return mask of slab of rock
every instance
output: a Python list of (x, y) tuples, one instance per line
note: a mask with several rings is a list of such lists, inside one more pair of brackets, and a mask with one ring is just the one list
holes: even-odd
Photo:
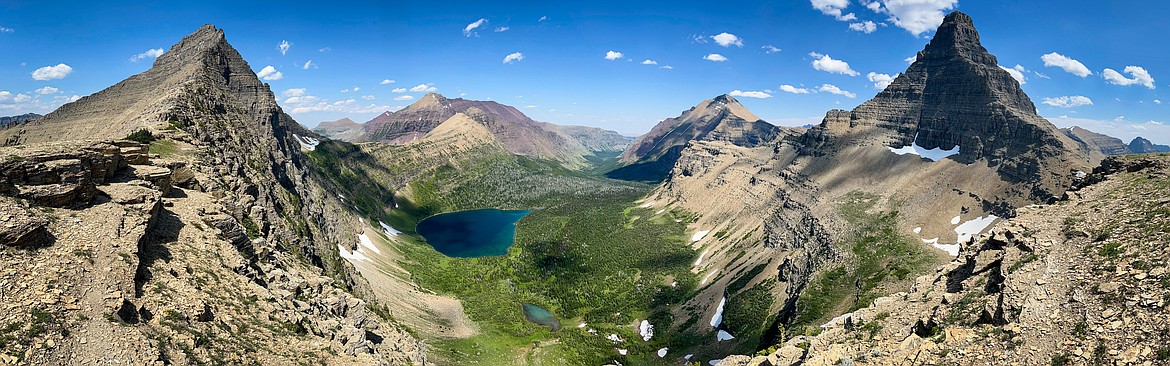
[(54, 238), (48, 230), (49, 219), (35, 215), (35, 214), (15, 200), (8, 198), (0, 197), (0, 242), (7, 246), (20, 247), (37, 247), (51, 245)]

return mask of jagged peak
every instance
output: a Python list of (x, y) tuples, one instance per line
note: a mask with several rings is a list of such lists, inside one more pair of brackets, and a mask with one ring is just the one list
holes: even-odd
[(728, 94), (723, 94), (713, 98), (702, 102), (690, 111), (692, 113), (698, 112), (704, 114), (712, 113), (719, 109), (726, 109), (730, 114), (749, 122), (755, 122), (761, 119), (744, 106), (735, 98)]
[(998, 63), (995, 56), (991, 54), (981, 45), (980, 36), (974, 25), (973, 20), (969, 15), (956, 11), (947, 15), (930, 42), (918, 55), (916, 62), (926, 59), (943, 59), (962, 58), (973, 62), (996, 67)]

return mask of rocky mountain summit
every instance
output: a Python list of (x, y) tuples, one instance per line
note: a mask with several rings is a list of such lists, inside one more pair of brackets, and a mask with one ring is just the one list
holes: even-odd
[(1060, 129), (1063, 133), (1077, 142), (1081, 143), (1087, 150), (1100, 153), (1106, 156), (1122, 155), (1131, 153), (1130, 149), (1122, 140), (1106, 135), (1094, 132), (1080, 127), (1074, 126), (1075, 127)]
[(1151, 141), (1141, 137), (1137, 137), (1132, 140), (1128, 146), (1130, 152), (1136, 154), (1155, 153), (1170, 152), (1170, 146), (1153, 144)]
[[(5, 338), (0, 347), (5, 361), (26, 364), (155, 364), (258, 363), (387, 364), (426, 363), (425, 348), (392, 319), (354, 267), (338, 253), (356, 246), (363, 226), (350, 207), (334, 194), (338, 189), (307, 156), (320, 138), (301, 127), (277, 107), (273, 94), (225, 39), (223, 31), (207, 24), (159, 56), (150, 70), (63, 107), (43, 118), (0, 130), (8, 146), (0, 150), (0, 194), (7, 226), (0, 236), (17, 239), (0, 249), (3, 270), (3, 286)], [(118, 140), (131, 137), (140, 143)]]
[(627, 165), (610, 173), (609, 176), (620, 179), (641, 180), (662, 180), (679, 158), (680, 153), (690, 141), (724, 141), (737, 146), (750, 147), (762, 146), (774, 143), (784, 135), (794, 133), (794, 130), (777, 127), (764, 121), (753, 114), (733, 97), (725, 94), (712, 99), (706, 100), (684, 112), (678, 117), (666, 119), (660, 122), (649, 132), (637, 138), (623, 153), (621, 161)]
[(1170, 329), (1167, 308), (1170, 304), (1170, 274), (1167, 270), (1167, 248), (1162, 244), (1170, 234), (1170, 191), (1170, 155), (1110, 157), (1060, 202), (1021, 208), (1018, 216), (1000, 223), (988, 234), (963, 243), (959, 257), (929, 274), (918, 278), (912, 289), (874, 300), (868, 307), (837, 317), (819, 327), (817, 335), (799, 335), (754, 357), (738, 356), (724, 358), (720, 365), (782, 365), (899, 364), (911, 359), (914, 364), (1035, 365), (1099, 364), (1154, 365), (1170, 362)]

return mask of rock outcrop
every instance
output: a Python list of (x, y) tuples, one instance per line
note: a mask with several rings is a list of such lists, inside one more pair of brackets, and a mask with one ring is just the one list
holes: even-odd
[(1170, 296), (1166, 246), (1158, 244), (1168, 237), (1167, 190), (1170, 179), (1170, 156), (1138, 156), (1110, 157), (1085, 180), (1086, 185), (1069, 192), (1067, 199), (1052, 205), (1038, 205), (1020, 209), (1020, 215), (997, 225), (993, 232), (963, 244), (959, 258), (918, 279), (911, 290), (880, 298), (865, 308), (844, 315), (822, 325), (820, 335), (796, 337), (770, 348), (762, 357), (737, 356), (725, 358), (721, 365), (837, 365), (863, 361), (874, 364), (900, 364), (910, 360), (916, 364), (1088, 364), (1155, 365), (1170, 361), (1170, 332), (1167, 327)]

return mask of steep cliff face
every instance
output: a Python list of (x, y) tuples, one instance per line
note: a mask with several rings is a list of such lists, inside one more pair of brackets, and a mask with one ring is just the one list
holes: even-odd
[(561, 162), (572, 168), (585, 167), (587, 163), (584, 158), (590, 151), (577, 141), (555, 129), (546, 128), (544, 124), (534, 121), (515, 108), (492, 101), (476, 101), (459, 98), (449, 99), (434, 93), (426, 95), (413, 104), (399, 111), (384, 113), (364, 124), (364, 133), (358, 141), (376, 141), (394, 144), (404, 144), (418, 139), (457, 113), (465, 113), (487, 127), (512, 153)]
[(20, 115), (14, 116), (0, 117), (0, 127), (10, 124), (23, 122), (31, 120), (42, 117), (42, 115), (33, 113), (28, 113)]
[(870, 144), (895, 148), (914, 145), (927, 149), (959, 150), (953, 159), (966, 164), (984, 161), (1005, 180), (1032, 187), (1028, 200), (1057, 196), (1071, 182), (1074, 169), (1086, 170), (1090, 159), (1089, 154), (1050, 123), (1036, 114), (1035, 106), (1010, 75), (998, 67), (997, 59), (983, 48), (971, 18), (959, 11), (947, 15), (931, 41), (917, 56), (916, 61), (877, 96), (851, 111), (830, 111), (821, 125), (813, 128), (804, 140), (810, 152), (826, 153), (842, 146)]
[(548, 123), (541, 123), (545, 128), (559, 132), (574, 140), (592, 153), (609, 153), (622, 152), (630, 146), (632, 139), (622, 135), (617, 132), (588, 126), (559, 125)]
[[(223, 31), (208, 25), (187, 36), (155, 61), (153, 68), (107, 89), (66, 105), (46, 117), (0, 131), (15, 151), (33, 151), (47, 141), (115, 140), (141, 128), (155, 133), (151, 149), (162, 157), (130, 171), (144, 174), (125, 181), (135, 187), (135, 180), (170, 179), (150, 186), (160, 193), (138, 197), (122, 192), (133, 188), (98, 188), (119, 205), (137, 206), (153, 202), (154, 212), (143, 219), (141, 238), (127, 237), (139, 247), (128, 252), (139, 263), (127, 278), (115, 277), (134, 285), (114, 292), (117, 319), (132, 326), (122, 331), (142, 341), (137, 346), (79, 340), (82, 354), (49, 352), (35, 363), (87, 363), (91, 353), (119, 349), (138, 349), (122, 361), (141, 363), (156, 360), (184, 363), (231, 362), (291, 362), (307, 351), (325, 362), (376, 364), (421, 362), (426, 359), (421, 345), (389, 319), (382, 305), (353, 296), (374, 297), (366, 282), (339, 253), (356, 247), (363, 229), (355, 214), (333, 193), (340, 189), (305, 157), (318, 144), (317, 137), (282, 112), (268, 86), (260, 81), (237, 51), (227, 43)], [(80, 243), (115, 259), (121, 241), (93, 240), (86, 245), (88, 236), (117, 231), (119, 238), (130, 234), (108, 225), (87, 232), (60, 225), (49, 229), (59, 240), (52, 248), (71, 251)], [(253, 326), (273, 326), (257, 339), (275, 344), (269, 357), (244, 352), (255, 339), (245, 339), (234, 320), (263, 319)], [(72, 198), (84, 211), (83, 222), (115, 208), (103, 205), (103, 200), (86, 199), (92, 179)], [(108, 312), (95, 302), (79, 304), (79, 309), (106, 323), (88, 321), (86, 327), (118, 327), (106, 320)], [(69, 282), (70, 292), (101, 294), (110, 291), (97, 281)], [(73, 191), (50, 180), (48, 199)], [(313, 342), (289, 341), (283, 337), (307, 333)], [(77, 182), (76, 175), (60, 175), (60, 182)], [(182, 341), (208, 336), (219, 341)], [(69, 162), (76, 158), (58, 156), (51, 160)], [(212, 315), (230, 308), (222, 319)], [(170, 181), (184, 183), (172, 191)]]

